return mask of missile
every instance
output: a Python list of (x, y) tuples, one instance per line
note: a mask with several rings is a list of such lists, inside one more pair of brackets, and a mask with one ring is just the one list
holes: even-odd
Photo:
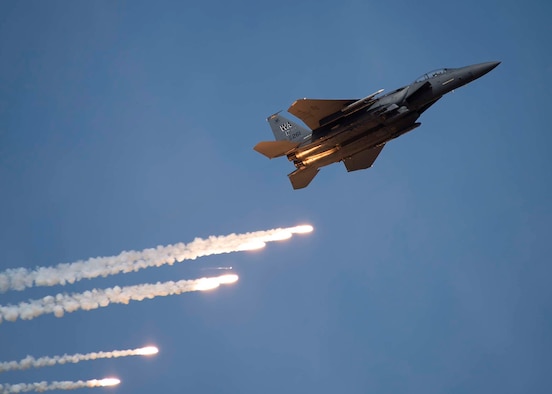
[(352, 112), (370, 103), (375, 96), (383, 92), (384, 90), (385, 89), (381, 89), (371, 94), (341, 109), (341, 112), (346, 113)]
[(320, 126), (322, 126), (335, 121), (342, 118), (367, 106), (373, 104), (376, 100), (373, 98), (384, 91), (384, 89), (381, 89), (369, 95), (346, 106), (337, 112), (320, 119)]

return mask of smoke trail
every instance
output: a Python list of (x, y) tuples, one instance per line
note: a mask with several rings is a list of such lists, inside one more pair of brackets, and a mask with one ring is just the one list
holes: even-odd
[(80, 280), (131, 272), (150, 267), (157, 267), (167, 264), (171, 265), (186, 260), (193, 260), (203, 256), (228, 253), (256, 249), (264, 247), (266, 243), (290, 238), (293, 234), (310, 232), (314, 229), (309, 225), (303, 225), (289, 228), (283, 228), (239, 234), (233, 234), (222, 236), (211, 236), (206, 239), (197, 238), (190, 243), (186, 244), (181, 243), (136, 251), (124, 251), (116, 256), (91, 258), (70, 263), (64, 263), (51, 267), (38, 267), (33, 270), (22, 268), (9, 269), (0, 273), (0, 293), (12, 290), (21, 290), (34, 286), (49, 286), (71, 284)]
[(4, 394), (28, 392), (34, 391), (36, 392), (40, 392), (56, 390), (71, 390), (83, 388), (88, 388), (112, 386), (120, 384), (120, 380), (116, 378), (107, 378), (102, 380), (95, 379), (84, 381), (81, 380), (77, 381), (59, 381), (47, 382), (45, 381), (33, 383), (3, 384), (0, 384), (0, 393)]
[(222, 284), (232, 283), (238, 280), (238, 275), (228, 274), (215, 277), (209, 277), (192, 280), (169, 281), (164, 283), (158, 282), (154, 284), (145, 284), (121, 287), (117, 286), (105, 289), (95, 289), (81, 293), (66, 294), (60, 293), (54, 296), (47, 296), (40, 299), (22, 302), (17, 305), (0, 306), (0, 323), (4, 320), (15, 322), (18, 318), (24, 320), (29, 320), (44, 314), (52, 313), (57, 317), (62, 317), (65, 312), (69, 313), (79, 310), (90, 310), (108, 306), (113, 303), (128, 304), (131, 300), (140, 301), (161, 296), (175, 295), (195, 291), (202, 291), (216, 288)]
[(53, 366), (58, 364), (77, 363), (83, 361), (111, 358), (116, 358), (132, 356), (140, 356), (157, 354), (159, 350), (155, 347), (149, 346), (141, 348), (126, 350), (117, 350), (106, 352), (95, 352), (84, 354), (77, 354), (69, 355), (65, 354), (61, 356), (45, 357), (35, 358), (32, 356), (28, 356), (19, 361), (0, 362), (0, 373), (13, 370), (23, 370), (31, 368), (37, 368), (49, 366)]

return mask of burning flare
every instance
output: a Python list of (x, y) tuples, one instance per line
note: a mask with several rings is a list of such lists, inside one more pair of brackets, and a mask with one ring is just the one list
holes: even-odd
[(293, 233), (301, 234), (308, 233), (312, 232), (314, 229), (312, 225), (300, 225), (291, 229), (290, 231)]
[(96, 387), (96, 383), (99, 386), (103, 387), (110, 386), (114, 386), (120, 384), (120, 380), (116, 378), (105, 378), (97, 381), (95, 380), (87, 381), (91, 384), (87, 387)]
[(268, 242), (278, 241), (290, 238), (294, 234), (309, 233), (314, 229), (309, 225), (301, 225), (295, 227), (283, 228), (239, 234), (233, 234), (222, 236), (211, 236), (206, 239), (197, 238), (193, 241), (187, 244), (180, 243), (137, 251), (124, 251), (116, 256), (91, 258), (70, 263), (64, 263), (51, 267), (41, 267), (31, 270), (24, 268), (12, 268), (0, 273), (0, 293), (12, 290), (21, 290), (35, 286), (48, 286), (72, 284), (80, 280), (138, 271), (143, 268), (156, 267), (186, 260), (194, 260), (200, 257), (204, 256), (260, 249)]
[(79, 310), (90, 310), (108, 306), (113, 303), (127, 304), (131, 301), (141, 301), (161, 296), (175, 295), (195, 291), (203, 291), (213, 289), (223, 284), (237, 282), (238, 276), (233, 274), (227, 274), (216, 277), (210, 277), (191, 280), (170, 281), (162, 283), (148, 284), (121, 287), (117, 286), (105, 289), (95, 289), (81, 293), (66, 294), (60, 293), (54, 296), (47, 296), (40, 299), (32, 300), (14, 305), (0, 306), (0, 323), (4, 320), (15, 322), (18, 318), (25, 320), (30, 320), (43, 314), (52, 313), (57, 317), (61, 317), (66, 313), (70, 313)]
[(153, 355), (158, 353), (158, 348), (153, 346), (149, 346), (140, 348), (125, 350), (117, 350), (106, 352), (95, 352), (84, 354), (77, 354), (69, 355), (65, 354), (61, 356), (46, 357), (35, 358), (29, 355), (21, 360), (17, 361), (0, 362), (0, 372), (4, 372), (12, 370), (23, 370), (31, 368), (37, 368), (57, 365), (58, 364), (77, 363), (84, 361), (111, 358), (116, 358), (132, 356), (140, 356)]
[(56, 390), (71, 390), (83, 388), (88, 388), (112, 386), (120, 384), (120, 380), (116, 378), (106, 378), (104, 379), (95, 379), (84, 381), (81, 380), (77, 381), (59, 381), (47, 382), (45, 381), (33, 383), (3, 384), (0, 384), (0, 392), (4, 394), (18, 393), (35, 391), (36, 392), (40, 392)]
[(200, 291), (205, 291), (217, 288), (220, 286), (220, 282), (215, 278), (203, 278), (198, 280), (195, 286), (195, 290)]
[(225, 275), (219, 276), (217, 279), (220, 284), (229, 284), (237, 282), (239, 278), (238, 275), (232, 274), (227, 274)]
[(158, 353), (159, 351), (157, 347), (153, 346), (148, 346), (146, 347), (145, 347), (138, 349), (135, 350), (137, 356), (138, 355), (153, 355)]

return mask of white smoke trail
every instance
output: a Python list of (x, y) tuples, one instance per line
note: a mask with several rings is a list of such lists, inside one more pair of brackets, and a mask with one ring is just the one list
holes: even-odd
[(31, 368), (37, 368), (49, 366), (53, 366), (58, 364), (77, 363), (84, 361), (111, 358), (116, 358), (132, 356), (141, 356), (157, 354), (159, 350), (155, 347), (149, 346), (135, 349), (94, 352), (83, 354), (78, 354), (69, 355), (65, 354), (60, 356), (58, 355), (51, 357), (46, 356), (44, 357), (36, 358), (30, 355), (19, 361), (0, 362), (0, 373), (13, 370), (23, 370)]
[(233, 234), (222, 236), (211, 236), (206, 239), (197, 238), (190, 243), (186, 244), (181, 243), (136, 251), (124, 251), (116, 256), (91, 258), (70, 263), (64, 263), (51, 267), (38, 267), (33, 270), (22, 268), (9, 269), (0, 273), (0, 293), (12, 290), (23, 290), (28, 287), (39, 286), (49, 286), (71, 284), (81, 280), (137, 271), (149, 267), (157, 267), (167, 264), (171, 265), (186, 260), (193, 260), (203, 256), (228, 253), (256, 249), (264, 247), (266, 243), (290, 238), (293, 234), (310, 232), (314, 229), (309, 225), (304, 225), (288, 228), (283, 228), (239, 234)]
[(158, 282), (154, 284), (145, 284), (121, 287), (117, 286), (105, 289), (95, 289), (81, 293), (66, 294), (60, 293), (54, 296), (47, 296), (40, 299), (22, 302), (17, 305), (0, 306), (0, 324), (4, 320), (15, 322), (18, 318), (24, 320), (29, 320), (44, 314), (52, 313), (57, 317), (61, 317), (66, 313), (70, 313), (79, 310), (90, 310), (108, 306), (113, 303), (128, 304), (131, 300), (140, 301), (161, 296), (175, 295), (187, 292), (209, 290), (224, 284), (236, 282), (239, 276), (231, 274), (215, 277), (209, 277), (192, 280), (169, 281), (164, 283)]
[(57, 390), (71, 390), (83, 388), (88, 388), (112, 386), (120, 384), (120, 380), (116, 378), (107, 378), (103, 379), (95, 379), (84, 381), (81, 380), (77, 381), (60, 381), (46, 382), (46, 381), (31, 383), (5, 384), (0, 384), (0, 393), (5, 394), (29, 392), (33, 391), (38, 392)]

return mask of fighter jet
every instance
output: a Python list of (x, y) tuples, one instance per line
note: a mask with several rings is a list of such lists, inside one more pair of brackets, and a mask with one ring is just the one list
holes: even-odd
[(386, 94), (381, 89), (361, 99), (298, 99), (289, 107), (288, 112), (302, 120), (310, 129), (302, 126), (278, 113), (273, 114), (267, 118), (276, 140), (259, 142), (253, 149), (269, 158), (285, 156), (294, 163), (296, 170), (288, 175), (294, 189), (305, 188), (317, 174), (320, 168), (336, 162), (343, 162), (348, 172), (370, 168), (387, 142), (400, 136), (420, 126), (419, 116), (447, 93), (483, 76), (501, 63), (496, 61), (477, 64), (459, 68), (445, 68), (425, 73), (411, 84), (400, 88)]

